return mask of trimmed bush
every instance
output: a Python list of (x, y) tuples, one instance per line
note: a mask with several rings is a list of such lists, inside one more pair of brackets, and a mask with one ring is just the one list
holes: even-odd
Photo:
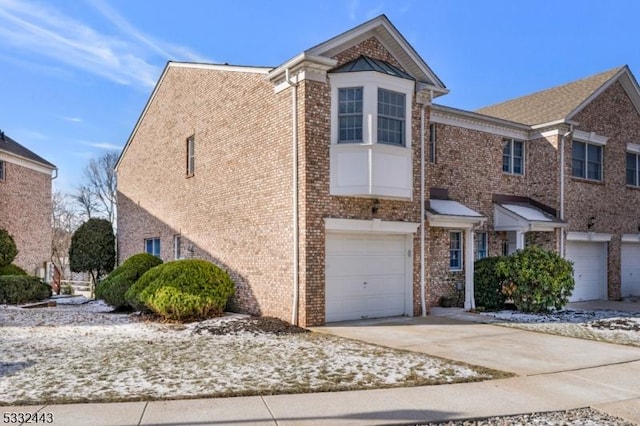
[(150, 269), (163, 263), (162, 259), (147, 253), (140, 253), (131, 257), (109, 274), (96, 288), (96, 298), (100, 299), (104, 299), (106, 303), (117, 308), (128, 306), (125, 295), (131, 286), (146, 272)]
[(480, 310), (485, 310), (490, 311), (503, 309), (506, 298), (502, 288), (504, 277), (499, 277), (496, 271), (496, 265), (503, 257), (489, 257), (476, 261), (474, 265), (474, 290), (476, 307)]
[(567, 304), (574, 287), (573, 268), (572, 263), (562, 258), (554, 252), (545, 250), (536, 246), (530, 246), (509, 256), (501, 258), (496, 265), (497, 276), (503, 276), (511, 289), (511, 297), (518, 309), (524, 312), (545, 312), (552, 308), (561, 309)]
[(115, 249), (115, 237), (111, 222), (105, 219), (92, 218), (81, 225), (73, 234), (69, 251), (69, 256), (70, 268), (72, 272), (89, 272), (94, 282), (98, 283), (103, 275), (109, 273), (114, 269), (116, 256)]
[(20, 304), (28, 302), (43, 300), (50, 297), (52, 293), (50, 286), (44, 283), (37, 277), (32, 276), (10, 275), (0, 276), (0, 303), (7, 304)]
[(213, 264), (203, 260), (188, 259), (164, 263), (149, 270), (132, 286), (126, 294), (127, 301), (137, 310), (149, 310), (167, 319), (182, 321), (198, 320), (222, 315), (228, 299), (234, 294), (235, 286), (233, 282), (225, 271)]
[(0, 267), (0, 276), (7, 275), (29, 275), (25, 270), (14, 264), (10, 264), (3, 267)]
[(0, 229), (0, 268), (11, 264), (17, 255), (18, 251), (14, 240), (12, 236), (4, 229)]

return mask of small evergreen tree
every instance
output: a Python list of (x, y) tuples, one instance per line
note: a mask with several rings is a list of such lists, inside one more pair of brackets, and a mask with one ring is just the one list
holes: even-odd
[(10, 265), (17, 255), (18, 251), (14, 240), (12, 236), (4, 229), (0, 229), (0, 268)]
[(115, 265), (115, 237), (111, 223), (105, 219), (100, 219), (92, 218), (87, 221), (78, 228), (72, 236), (69, 254), (70, 269), (74, 272), (88, 272), (91, 276), (94, 283), (97, 283), (101, 276), (112, 271)]

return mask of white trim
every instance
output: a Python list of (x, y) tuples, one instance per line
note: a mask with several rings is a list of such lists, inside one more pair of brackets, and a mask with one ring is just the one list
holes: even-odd
[[(0, 161), (3, 161), (39, 172), (51, 175), (54, 170), (56, 170), (56, 167), (48, 166), (34, 160), (29, 159), (25, 157), (19, 156), (9, 152), (0, 150)], [(5, 174), (6, 176), (6, 169)]]
[(573, 136), (573, 140), (592, 144), (601, 145), (605, 146), (609, 138), (605, 136), (599, 135), (594, 132), (587, 132), (579, 130), (574, 130)]
[(569, 231), (566, 236), (566, 241), (581, 241), (604, 242), (609, 242), (612, 238), (612, 234), (608, 233), (585, 232), (581, 232)]
[(459, 114), (455, 115), (452, 111), (437, 110), (434, 108), (431, 113), (429, 122), (441, 124), (468, 129), (510, 138), (525, 140), (529, 140), (529, 130), (523, 129), (510, 128), (494, 122), (488, 117), (470, 117), (462, 111), (455, 111)]
[(486, 221), (486, 217), (478, 216), (473, 217), (467, 216), (440, 215), (427, 212), (427, 219), (429, 223), (429, 227), (443, 228), (447, 228), (470, 229), (477, 225), (481, 224), (482, 222)]
[(380, 219), (366, 220), (333, 218), (324, 218), (325, 226), (325, 231), (352, 232), (379, 233), (400, 234), (412, 234), (416, 232), (420, 224), (411, 222), (387, 221), (383, 221)]
[(640, 233), (636, 233), (634, 234), (623, 234), (622, 237), (622, 242), (625, 243), (640, 243)]
[(167, 67), (176, 68), (187, 68), (209, 70), (224, 71), (237, 72), (261, 74), (268, 74), (273, 68), (267, 67), (239, 66), (223, 64), (194, 63), (180, 62), (169, 62)]
[(639, 154), (640, 154), (640, 144), (639, 144), (628, 142), (626, 147), (626, 151), (630, 153)]

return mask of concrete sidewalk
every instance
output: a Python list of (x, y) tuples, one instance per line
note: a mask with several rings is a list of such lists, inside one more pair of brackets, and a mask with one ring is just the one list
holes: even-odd
[(519, 375), (513, 378), (476, 383), (344, 392), (228, 398), (100, 404), (81, 404), (23, 407), (3, 407), (3, 412), (28, 412), (53, 413), (54, 425), (223, 425), (266, 424), (276, 425), (393, 424), (443, 421), (590, 407), (600, 409), (612, 415), (640, 424), (640, 348), (636, 348), (537, 333), (466, 321), (477, 317), (458, 311), (447, 310), (425, 318), (403, 318), (335, 324), (315, 330), (383, 345), (423, 352), (473, 364), (512, 372)]

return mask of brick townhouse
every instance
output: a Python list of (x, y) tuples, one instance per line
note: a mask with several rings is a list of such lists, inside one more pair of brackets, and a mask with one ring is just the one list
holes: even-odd
[(52, 211), (51, 194), (52, 180), (58, 172), (55, 166), (0, 131), (0, 228), (7, 230), (14, 239), (19, 253), (13, 262), (35, 276), (51, 257), (52, 227), (51, 223)]
[(228, 270), (238, 286), (232, 308), (256, 314), (273, 315), (305, 326), (340, 320), (424, 314), (444, 296), (460, 293), (467, 309), (473, 308), (473, 263), (475, 258), (512, 252), (533, 243), (564, 253), (576, 263), (576, 299), (619, 298), (624, 292), (638, 293), (640, 232), (638, 218), (640, 134), (638, 85), (627, 67), (472, 113), (432, 103), (449, 90), (385, 16), (380, 16), (305, 51), (275, 68), (168, 62), (117, 163), (119, 261), (144, 250), (167, 260), (188, 257), (207, 258)]

